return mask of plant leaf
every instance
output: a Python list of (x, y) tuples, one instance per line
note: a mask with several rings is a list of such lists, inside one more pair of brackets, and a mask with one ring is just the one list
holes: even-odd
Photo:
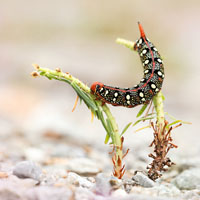
[(121, 136), (125, 133), (132, 123), (133, 122), (131, 122), (127, 124), (123, 130), (121, 134)]
[(139, 122), (148, 120), (156, 118), (154, 117), (147, 117), (145, 118), (141, 118), (134, 123), (133, 126), (134, 126), (139, 123)]
[(140, 110), (139, 111), (136, 117), (137, 117), (137, 118), (141, 116), (145, 110), (147, 108), (148, 104), (144, 104)]
[(162, 100), (165, 101), (165, 97), (162, 92)]
[(107, 144), (110, 138), (109, 134), (107, 132), (106, 137), (104, 143)]
[(79, 96), (81, 98), (82, 98), (85, 103), (88, 107), (89, 108), (95, 111), (98, 110), (97, 106), (95, 104), (93, 99), (86, 93), (82, 90), (73, 82), (71, 84), (72, 86), (75, 90)]
[(180, 120), (176, 120), (166, 126), (167, 130), (169, 128), (173, 125), (174, 125), (178, 123), (186, 124), (190, 124), (192, 123)]
[(149, 125), (138, 129), (134, 131), (135, 133), (147, 128), (151, 128), (151, 126)]

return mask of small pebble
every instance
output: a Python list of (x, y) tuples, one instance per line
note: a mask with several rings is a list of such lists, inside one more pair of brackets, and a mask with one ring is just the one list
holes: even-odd
[(130, 192), (132, 188), (132, 187), (136, 185), (135, 181), (134, 181), (131, 179), (124, 179), (123, 181), (123, 185), (124, 189), (127, 193), (131, 193)]
[(30, 147), (31, 148), (27, 148), (25, 151), (25, 155), (27, 160), (30, 160), (36, 162), (42, 162), (46, 159), (47, 159), (48, 156), (47, 155), (44, 151), (38, 148), (34, 148)]
[(200, 185), (200, 169), (196, 168), (194, 168), (192, 169), (186, 170), (184, 171), (175, 178), (172, 182), (174, 184), (180, 189), (183, 190), (191, 190), (199, 187)]
[(20, 193), (19, 195), (17, 192), (15, 187), (15, 189), (10, 187), (4, 187), (2, 188), (1, 186), (0, 191), (0, 199), (3, 200), (17, 200), (21, 199)]
[(8, 174), (5, 172), (0, 172), (0, 176), (1, 180), (3, 178), (8, 178)]
[(39, 181), (42, 174), (42, 172), (41, 168), (34, 163), (35, 162), (29, 161), (24, 161), (17, 163), (13, 170), (13, 174), (17, 176), (19, 178), (29, 178)]
[(158, 194), (158, 196), (171, 197), (177, 197), (181, 195), (181, 193), (179, 189), (175, 186), (171, 184), (160, 184), (158, 185), (151, 189), (157, 192), (156, 193)]
[(75, 173), (71, 172), (69, 172), (67, 176), (67, 182), (76, 186), (79, 186), (87, 188), (92, 188), (90, 187), (94, 186), (94, 183), (91, 182), (85, 178), (80, 176)]
[(147, 176), (141, 172), (137, 172), (137, 174), (132, 177), (132, 180), (134, 180), (136, 184), (137, 184), (144, 187), (151, 187), (155, 186), (155, 182), (153, 181)]
[(108, 176), (102, 173), (100, 173), (96, 176), (96, 180), (95, 191), (98, 195), (108, 196), (111, 192), (112, 188), (110, 182), (110, 176)]

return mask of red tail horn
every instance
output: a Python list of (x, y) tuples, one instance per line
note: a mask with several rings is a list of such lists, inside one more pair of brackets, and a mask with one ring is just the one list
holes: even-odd
[(145, 34), (142, 26), (139, 21), (138, 24), (141, 36), (143, 39), (145, 36)]

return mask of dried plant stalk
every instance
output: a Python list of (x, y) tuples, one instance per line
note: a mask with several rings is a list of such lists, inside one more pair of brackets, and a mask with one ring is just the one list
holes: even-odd
[[(151, 124), (154, 132), (154, 138), (153, 142), (150, 145), (150, 147), (154, 146), (154, 154), (149, 154), (149, 157), (153, 158), (153, 160), (151, 164), (147, 167), (148, 171), (148, 176), (153, 180), (155, 180), (162, 176), (162, 172), (167, 171), (169, 167), (170, 167), (174, 164), (168, 156), (167, 158), (167, 155), (170, 149), (175, 148), (177, 148), (177, 146), (172, 143), (172, 141), (171, 132), (173, 128), (171, 127), (168, 129), (166, 128), (168, 124), (168, 123), (165, 119), (164, 124), (164, 125), (162, 129), (160, 129), (160, 126), (154, 125), (153, 121)], [(180, 123), (179, 125), (175, 127), (177, 127), (181, 125)]]

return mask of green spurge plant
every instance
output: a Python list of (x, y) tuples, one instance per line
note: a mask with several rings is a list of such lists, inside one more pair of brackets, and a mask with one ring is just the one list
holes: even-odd
[[(34, 66), (36, 71), (32, 72), (32, 77), (43, 76), (47, 77), (49, 80), (53, 79), (65, 82), (70, 85), (74, 89), (81, 101), (83, 101), (97, 119), (100, 120), (106, 132), (105, 143), (106, 145), (109, 141), (113, 148), (112, 153), (113, 171), (113, 175), (121, 180), (125, 172), (125, 164), (123, 164), (123, 159), (127, 154), (129, 150), (128, 149), (123, 153), (123, 148), (124, 134), (128, 128), (132, 125), (134, 126), (139, 123), (145, 121), (150, 121), (150, 123), (147, 127), (153, 128), (154, 136), (154, 140), (150, 146), (154, 146), (154, 154), (149, 155), (153, 160), (148, 169), (148, 175), (151, 179), (155, 180), (161, 176), (161, 172), (166, 170), (166, 167), (169, 167), (173, 164), (170, 159), (166, 156), (169, 150), (174, 147), (178, 147), (176, 145), (172, 144), (171, 131), (174, 128), (181, 125), (181, 123), (188, 123), (176, 119), (169, 115), (173, 119), (173, 123), (168, 123), (164, 117), (169, 114), (164, 112), (163, 105), (164, 97), (161, 91), (156, 94), (151, 102), (147, 112), (144, 116), (143, 114), (149, 104), (144, 104), (139, 112), (137, 116), (138, 120), (134, 123), (130, 123), (126, 125), (124, 129), (120, 133), (115, 119), (107, 105), (100, 100), (92, 93), (90, 88), (85, 84), (78, 79), (72, 76), (71, 74), (62, 72), (59, 68), (52, 70), (45, 68), (41, 67), (35, 63)], [(115, 41), (133, 50), (134, 42), (128, 41), (120, 38)], [(155, 112), (149, 113), (150, 107), (153, 101)], [(172, 125), (176, 125), (176, 126), (172, 128)], [(76, 104), (78, 100), (77, 98)]]

